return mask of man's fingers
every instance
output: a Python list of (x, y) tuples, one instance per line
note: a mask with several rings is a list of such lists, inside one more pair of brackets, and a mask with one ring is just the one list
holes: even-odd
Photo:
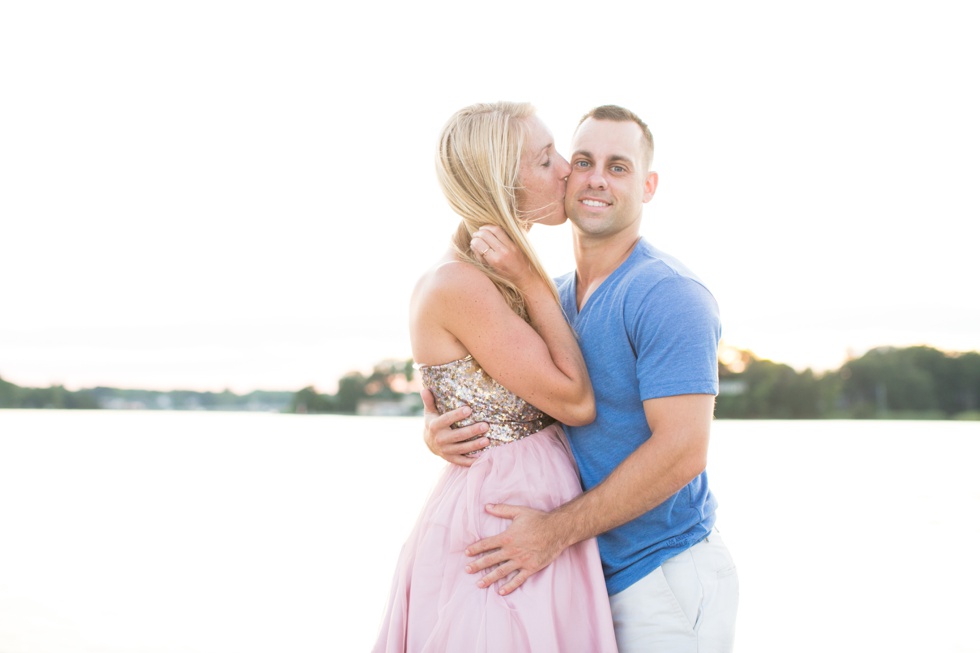
[[(448, 447), (456, 444), (465, 445), (465, 450), (454, 450), (449, 453), (466, 453), (470, 451), (474, 451), (488, 445), (489, 441), (485, 438), (480, 438), (487, 430), (487, 425), (484, 423), (479, 423), (457, 429), (435, 429), (439, 432), (436, 438), (437, 442), (443, 447)], [(472, 444), (478, 440), (468, 441), (479, 437), (483, 444)]]
[(509, 563), (501, 565), (485, 576), (478, 581), (477, 586), (483, 588), (490, 587), (493, 583), (506, 578), (511, 574), (518, 571), (517, 567), (515, 563), (509, 562)]
[(521, 586), (529, 576), (524, 570), (520, 570), (513, 578), (500, 588), (499, 593), (502, 596), (509, 594)]
[(511, 560), (501, 560), (502, 556), (498, 554), (493, 554), (479, 559), (466, 567), (467, 573), (474, 573), (498, 565), (478, 581), (477, 586), (483, 588), (487, 588), (499, 581), (506, 579), (506, 583), (499, 589), (499, 595), (507, 595), (521, 586), (531, 574), (520, 568), (516, 562)]
[(434, 396), (428, 388), (423, 388), (420, 393), (425, 412), (436, 413), (437, 409), (435, 405)]
[[(472, 544), (465, 549), (465, 556), (474, 557), (498, 549), (503, 545), (502, 539), (499, 535), (486, 538)], [(486, 568), (480, 567), (476, 570)], [(471, 567), (474, 563), (470, 563)]]
[(469, 417), (472, 413), (472, 409), (468, 406), (462, 406), (451, 411), (449, 411), (432, 419), (428, 423), (428, 428), (434, 432), (441, 431), (449, 429), (452, 425)]
[(468, 454), (486, 447), (490, 442), (488, 438), (480, 438), (472, 441), (454, 442), (450, 442), (440, 445), (441, 450), (447, 455), (455, 456)]
[(468, 467), (472, 465), (475, 461), (475, 459), (471, 457), (463, 455), (447, 455), (443, 457), (446, 461), (455, 465), (463, 467)]
[(423, 438), (427, 447), (434, 453), (450, 463), (465, 467), (471, 466), (475, 460), (465, 455), (487, 447), (490, 443), (488, 438), (482, 437), (489, 429), (489, 425), (483, 421), (456, 429), (451, 425), (466, 419), (472, 415), (472, 409), (467, 406), (461, 406), (442, 415), (437, 414), (433, 394), (428, 390), (424, 390), (420, 393), (425, 409), (425, 427), (423, 431)]
[(488, 504), (484, 507), (487, 513), (513, 522), (506, 531), (471, 544), (465, 551), (465, 555), (476, 558), (466, 565), (466, 573), (484, 573), (477, 586), (486, 588), (498, 582), (502, 585), (497, 589), (502, 596), (517, 590), (532, 575), (554, 560), (558, 552), (553, 545), (548, 545), (548, 538), (532, 537), (536, 526), (540, 530), (547, 514), (527, 507), (504, 504)]
[[(490, 443), (489, 438), (476, 436), (476, 439), (471, 440), (467, 439), (461, 440), (455, 439), (458, 438), (455, 431), (445, 436), (445, 440), (438, 440), (438, 445), (441, 451), (446, 455), (457, 456), (471, 453), (487, 447)], [(453, 437), (453, 439), (448, 438)]]
[(477, 573), (486, 571), (491, 568), (502, 563), (513, 564), (498, 550), (492, 550), (489, 554), (470, 562), (465, 568), (466, 573)]
[(493, 515), (501, 518), (513, 520), (520, 514), (522, 507), (505, 504), (489, 504), (485, 506), (486, 512)]

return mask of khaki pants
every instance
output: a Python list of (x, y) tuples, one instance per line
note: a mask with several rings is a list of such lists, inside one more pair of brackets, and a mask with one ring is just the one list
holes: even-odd
[(613, 619), (620, 653), (727, 653), (732, 652), (739, 590), (738, 578), (733, 560), (717, 531), (713, 531), (705, 540), (665, 562), (647, 576), (625, 590), (610, 597)]

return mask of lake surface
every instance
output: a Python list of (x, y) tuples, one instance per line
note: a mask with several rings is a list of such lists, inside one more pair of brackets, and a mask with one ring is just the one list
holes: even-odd
[[(442, 465), (423, 447), (420, 418), (367, 418), (247, 413), (0, 411), (0, 653), (209, 653), (366, 651), (373, 640), (398, 550)], [(980, 422), (721, 421), (714, 424), (708, 473), (720, 503), (718, 524), (739, 568), (741, 595), (736, 650), (746, 653), (853, 651), (980, 652), (980, 638), (973, 624), (980, 609), (980, 473)]]

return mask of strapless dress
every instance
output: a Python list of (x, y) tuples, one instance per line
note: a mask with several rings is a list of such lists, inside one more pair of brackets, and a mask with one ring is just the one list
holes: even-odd
[(485, 589), (475, 586), (482, 574), (466, 574), (464, 567), (472, 560), (463, 553), (467, 545), (504, 531), (511, 522), (486, 513), (486, 503), (527, 506), (544, 511), (552, 510), (581, 494), (580, 480), (561, 425), (493, 380), (472, 357), (444, 364), (418, 367), (423, 384), (432, 391), (440, 414), (465, 404), (474, 410), (470, 417), (456, 427), (482, 420), (488, 422), (491, 445), (476, 453), (472, 467), (447, 465), (430, 495), (415, 526), (401, 550), (374, 653), (600, 653), (617, 651), (607, 593), (595, 539), (586, 540), (566, 549), (552, 564), (528, 578), (520, 588), (505, 597), (497, 594), (505, 580)]

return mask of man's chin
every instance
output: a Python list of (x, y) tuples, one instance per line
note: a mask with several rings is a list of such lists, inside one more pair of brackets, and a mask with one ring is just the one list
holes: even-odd
[(588, 233), (601, 233), (604, 229), (604, 221), (592, 215), (568, 214), (568, 220), (579, 229)]

